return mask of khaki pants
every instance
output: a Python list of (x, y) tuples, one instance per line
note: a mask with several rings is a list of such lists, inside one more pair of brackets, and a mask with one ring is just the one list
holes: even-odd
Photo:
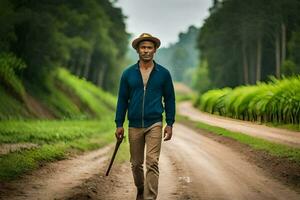
[[(141, 188), (144, 187), (144, 200), (154, 200), (157, 198), (158, 186), (159, 172), (158, 163), (160, 154), (162, 138), (162, 125), (158, 125), (148, 128), (135, 128), (129, 127), (129, 135), (130, 151), (131, 157), (130, 159), (134, 181), (137, 188)], [(144, 164), (144, 151), (146, 145), (146, 175), (144, 179), (143, 162)]]

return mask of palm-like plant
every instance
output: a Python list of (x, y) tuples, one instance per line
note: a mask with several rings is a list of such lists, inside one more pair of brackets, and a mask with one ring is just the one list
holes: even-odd
[(253, 86), (240, 86), (233, 89), (227, 88), (211, 90), (202, 95), (200, 99), (200, 109), (204, 111), (235, 118), (245, 120), (264, 122), (286, 123), (299, 124), (300, 122), (300, 75), (289, 78), (283, 77), (280, 81), (274, 77), (270, 77), (271, 81), (267, 83), (259, 83)]

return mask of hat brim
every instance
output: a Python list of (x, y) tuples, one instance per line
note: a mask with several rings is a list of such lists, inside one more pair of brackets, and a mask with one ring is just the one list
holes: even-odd
[(137, 49), (140, 42), (145, 41), (150, 41), (154, 43), (157, 50), (159, 48), (161, 43), (159, 39), (155, 37), (139, 37), (140, 38), (136, 38), (134, 41), (133, 39), (132, 46), (134, 49)]

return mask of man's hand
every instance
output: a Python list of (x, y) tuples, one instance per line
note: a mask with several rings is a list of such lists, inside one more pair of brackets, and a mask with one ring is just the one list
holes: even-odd
[(164, 141), (167, 141), (171, 139), (172, 137), (172, 127), (170, 126), (166, 126), (164, 130)]
[(124, 128), (122, 127), (118, 127), (116, 130), (115, 135), (117, 139), (121, 139), (124, 135)]

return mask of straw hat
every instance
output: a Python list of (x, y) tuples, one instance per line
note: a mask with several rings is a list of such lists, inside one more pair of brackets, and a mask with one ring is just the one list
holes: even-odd
[(140, 42), (143, 41), (151, 41), (156, 45), (154, 46), (158, 49), (161, 43), (159, 39), (155, 37), (154, 38), (151, 34), (147, 33), (142, 33), (138, 38), (134, 39), (132, 43), (132, 47), (135, 49), (137, 49)]

